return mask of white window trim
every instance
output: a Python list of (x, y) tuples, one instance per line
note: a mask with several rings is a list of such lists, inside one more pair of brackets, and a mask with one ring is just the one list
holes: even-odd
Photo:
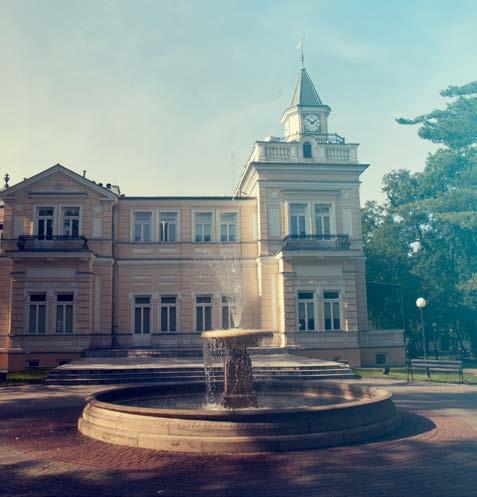
[[(216, 209), (210, 208), (212, 209), (191, 209), (191, 239), (193, 243), (200, 244), (206, 244), (215, 243), (217, 238), (216, 235)], [(196, 214), (211, 214), (211, 238), (210, 242), (200, 241), (196, 241)]]
[[(134, 208), (130, 208), (130, 239), (131, 243), (140, 244), (148, 244), (153, 243), (157, 240), (156, 231), (156, 210), (152, 208), (148, 209)], [(151, 213), (151, 241), (147, 242), (139, 241), (135, 241), (135, 229), (134, 214), (136, 213)]]
[(38, 236), (38, 221), (40, 217), (38, 214), (38, 210), (41, 208), (53, 208), (54, 212), (53, 213), (52, 234), (55, 235), (57, 234), (58, 214), (58, 205), (54, 204), (47, 204), (41, 203), (43, 204), (35, 204), (32, 206), (33, 210), (33, 218), (32, 235)]
[(313, 201), (311, 204), (311, 217), (312, 233), (317, 235), (316, 228), (316, 222), (315, 205), (330, 205), (330, 235), (337, 234), (336, 213), (336, 202), (332, 201), (322, 200), (324, 201)]
[[(344, 289), (340, 288), (328, 286), (320, 288), (321, 304), (321, 308), (322, 318), (321, 323), (323, 332), (343, 332), (347, 331), (344, 326), (345, 322), (343, 318), (344, 318)], [(324, 306), (325, 302), (336, 302), (336, 299), (324, 299), (324, 291), (329, 292), (338, 292), (339, 294), (340, 323), (340, 329), (325, 330), (325, 315)]]
[[(156, 209), (155, 217), (157, 224), (156, 230), (158, 243), (163, 243), (168, 244), (179, 243), (181, 240), (181, 209), (177, 207), (172, 207), (170, 208), (164, 208)], [(176, 240), (173, 242), (164, 242), (160, 240), (160, 219), (161, 213), (176, 213)]]
[[(49, 304), (48, 306), (49, 300), (47, 291), (37, 290), (39, 291), (33, 290), (29, 290), (27, 293), (26, 303), (26, 307), (24, 316), (26, 316), (24, 329), (26, 334), (32, 336), (36, 336), (38, 335), (43, 336), (49, 333)], [(36, 332), (31, 334), (29, 327), (30, 319), (30, 304), (40, 304), (40, 302), (35, 302), (37, 303), (30, 302), (30, 294), (45, 294), (45, 300), (43, 303), (45, 306), (45, 333), (40, 333)]]
[[(218, 243), (227, 244), (240, 243), (241, 239), (240, 232), (241, 234), (241, 225), (240, 210), (232, 209), (228, 209), (222, 208), (224, 209), (217, 209), (216, 216), (216, 223), (215, 227), (216, 233), (216, 239)], [(231, 242), (227, 241), (223, 242), (221, 240), (221, 214), (236, 214), (236, 238), (235, 242)]]
[(315, 204), (321, 205), (325, 204), (330, 206), (330, 234), (337, 234), (336, 213), (336, 201), (331, 199), (315, 200), (310, 200), (297, 197), (289, 198), (285, 201), (285, 208), (286, 212), (285, 221), (286, 227), (285, 225), (286, 234), (291, 236), (291, 204), (306, 204), (306, 234), (316, 234), (315, 219), (315, 213), (314, 209)]
[(52, 204), (43, 203), (32, 205), (33, 213), (32, 235), (38, 235), (38, 231), (37, 227), (39, 218), (38, 209), (43, 208), (53, 208), (53, 219), (52, 232), (53, 236), (63, 235), (62, 225), (63, 223), (63, 213), (62, 215), (63, 208), (74, 207), (79, 208), (79, 236), (82, 236), (83, 232), (83, 205), (80, 203), (70, 203)]
[[(211, 330), (216, 329), (215, 322), (215, 304), (214, 306), (215, 297), (214, 293), (203, 292), (197, 292), (192, 295), (193, 301), (193, 318), (194, 332), (202, 333), (197, 330), (197, 307), (198, 307), (196, 298), (201, 296), (206, 297), (211, 297)], [(198, 304), (202, 306), (206, 304)]]
[[(54, 321), (53, 325), (54, 327), (53, 331), (55, 335), (67, 336), (71, 336), (75, 333), (76, 323), (76, 292), (70, 291), (56, 291), (54, 299)], [(56, 327), (57, 321), (57, 305), (72, 305), (73, 308), (72, 313), (72, 331), (70, 332), (62, 331), (64, 332), (58, 332)], [(73, 298), (72, 302), (58, 302), (56, 297), (60, 294), (72, 294)]]
[[(317, 295), (318, 295), (318, 291), (314, 288), (308, 288), (301, 286), (299, 286), (296, 292), (296, 314), (297, 332), (301, 333), (312, 332), (319, 332), (319, 307)], [(314, 320), (315, 328), (312, 330), (299, 330), (299, 302), (303, 303), (307, 303), (312, 302), (314, 306)], [(313, 299), (306, 299), (300, 300), (297, 294), (303, 292), (313, 292)]]
[[(180, 298), (178, 293), (168, 292), (168, 293), (159, 294), (157, 307), (158, 311), (157, 322), (157, 333), (165, 333), (167, 334), (172, 333), (178, 333), (181, 328), (180, 323)], [(161, 297), (175, 297), (176, 299), (175, 308), (176, 306), (176, 331), (170, 332), (172, 331), (163, 331), (161, 328), (161, 308), (163, 305), (168, 307), (172, 307), (172, 304), (161, 304)]]
[(78, 204), (58, 204), (58, 225), (57, 230), (59, 235), (63, 235), (63, 219), (64, 221), (63, 210), (65, 208), (72, 208), (74, 207), (79, 209), (79, 217), (78, 236), (82, 236), (83, 232), (82, 228), (83, 224), (83, 210), (82, 205)]
[[(131, 324), (130, 328), (133, 336), (141, 336), (145, 335), (149, 336), (153, 334), (154, 330), (153, 322), (154, 324), (153, 315), (153, 294), (149, 292), (135, 292), (129, 294), (129, 298), (131, 302), (131, 312), (130, 310), (131, 318)], [(136, 306), (135, 299), (137, 297), (149, 297), (150, 299), (149, 305), (150, 311), (150, 328), (149, 333), (144, 333), (142, 330), (141, 333), (135, 333), (135, 310)], [(139, 304), (139, 306), (146, 307), (146, 304)]]
[(229, 326), (230, 327), (226, 329), (233, 329), (231, 326), (232, 322), (234, 325), (235, 323), (233, 323), (233, 317), (231, 310), (233, 308), (233, 304), (230, 302), (223, 303), (222, 298), (225, 297), (230, 300), (230, 296), (223, 294), (222, 294), (220, 298), (220, 315), (219, 317), (221, 326), (223, 329), (223, 316), (222, 312), (224, 307), (228, 307)]
[(305, 236), (313, 232), (310, 229), (310, 201), (290, 200), (287, 204), (287, 221), (288, 225), (287, 234), (292, 236), (291, 229), (291, 205), (296, 204), (305, 205)]

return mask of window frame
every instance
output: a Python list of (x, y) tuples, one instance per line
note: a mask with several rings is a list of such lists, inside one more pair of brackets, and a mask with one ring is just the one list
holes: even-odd
[[(317, 292), (315, 289), (299, 288), (296, 293), (296, 300), (297, 332), (313, 332), (318, 331), (318, 319)], [(300, 304), (304, 305), (305, 315), (305, 328), (300, 330)], [(309, 318), (308, 313), (308, 307), (309, 303), (313, 305), (313, 322), (314, 326), (312, 329), (308, 327)], [(299, 294), (302, 293), (312, 293), (312, 297), (300, 299)]]
[[(207, 293), (198, 293), (194, 295), (194, 328), (196, 332), (200, 332), (207, 331), (214, 329), (214, 298), (213, 294)], [(210, 325), (211, 325), (209, 329), (206, 329), (206, 325), (200, 331), (198, 328), (198, 317), (197, 313), (198, 307), (202, 307), (205, 309), (206, 306), (211, 308), (210, 313), (211, 321)], [(201, 303), (197, 302), (197, 298), (210, 298), (210, 303)], [(205, 324), (205, 318), (206, 314), (203, 310), (202, 318), (204, 326)]]
[[(145, 335), (150, 336), (152, 333), (152, 295), (144, 293), (137, 293), (132, 296), (132, 310), (131, 327), (133, 336), (140, 335), (140, 336)], [(149, 329), (146, 333), (144, 330), (144, 311), (145, 307), (149, 309)], [(139, 332), (136, 331), (136, 309), (141, 309), (141, 331)], [(136, 298), (148, 298), (150, 302), (146, 303), (136, 303)]]
[[(158, 329), (159, 333), (177, 333), (179, 328), (179, 296), (176, 294), (163, 294), (159, 296), (158, 311)], [(170, 309), (175, 307), (175, 330), (170, 330)], [(162, 330), (162, 311), (163, 307), (167, 309), (167, 330)], [(175, 303), (170, 303), (162, 302), (162, 298), (175, 298)]]
[[(378, 367), (384, 367), (389, 366), (389, 353), (387, 352), (376, 352), (375, 355), (375, 365)], [(378, 360), (378, 356), (384, 356), (385, 360), (385, 362), (383, 363), (379, 363)]]
[[(68, 205), (62, 204), (58, 206), (59, 210), (59, 215), (60, 231), (62, 236), (78, 237), (82, 235), (82, 209), (81, 205), (75, 204)], [(64, 209), (72, 209), (77, 207), (78, 211), (78, 217), (77, 215), (78, 224), (78, 235), (66, 235), (64, 232), (64, 224), (65, 220)], [(72, 220), (76, 218), (76, 216), (67, 216), (68, 220)]]
[[(302, 154), (303, 158), (308, 159), (312, 159), (313, 157), (313, 148), (312, 143), (308, 140), (307, 140), (303, 142), (302, 147)], [(305, 154), (305, 146), (307, 150), (307, 154)]]
[[(222, 329), (227, 330), (236, 328), (232, 313), (233, 303), (229, 301), (230, 297), (226, 295), (221, 295), (220, 304), (220, 316)], [(228, 327), (224, 327), (224, 311), (227, 312)]]
[[(155, 239), (155, 231), (154, 233), (155, 225), (155, 212), (153, 208), (149, 209), (131, 209), (131, 217), (130, 221), (131, 225), (131, 243), (143, 244), (154, 243)], [(143, 237), (144, 231), (141, 227), (141, 240), (139, 241), (136, 240), (136, 226), (135, 215), (139, 213), (144, 213), (151, 214), (150, 229), (150, 241), (143, 241), (144, 235)], [(141, 221), (137, 223), (142, 225), (149, 223)]]
[[(220, 210), (217, 214), (217, 239), (219, 243), (230, 244), (239, 242), (239, 211)], [(235, 223), (233, 224), (229, 222), (222, 222), (222, 215), (231, 215), (235, 216)], [(222, 225), (226, 226), (227, 236), (227, 240), (222, 240)], [(230, 226), (235, 226), (235, 231), (234, 240), (230, 240)]]
[[(215, 233), (216, 229), (214, 229), (215, 225), (215, 211), (212, 209), (205, 210), (207, 209), (196, 210), (194, 209), (191, 216), (193, 221), (191, 224), (192, 231), (192, 235), (191, 240), (192, 238), (193, 243), (203, 243), (205, 244), (214, 243), (216, 239)], [(201, 214), (210, 214), (211, 218), (210, 219), (210, 240), (208, 241), (201, 240), (197, 240), (197, 215)], [(203, 226), (207, 223), (199, 223)], [(201, 237), (204, 238), (204, 236)]]
[[(47, 334), (48, 328), (48, 297), (47, 292), (37, 291), (29, 291), (27, 301), (26, 324), (26, 333), (29, 335), (43, 335)], [(44, 306), (44, 331), (40, 332), (38, 331), (39, 327), (39, 322), (38, 318), (39, 314), (39, 306)], [(35, 306), (35, 331), (32, 332), (30, 327), (31, 313), (31, 306)], [(32, 301), (31, 298), (32, 295), (44, 295), (44, 300), (40, 301)]]
[[(173, 208), (171, 209), (164, 209), (166, 208), (157, 210), (156, 219), (157, 217), (157, 237), (158, 243), (165, 243), (169, 244), (176, 243), (180, 242), (181, 237), (180, 236), (180, 209)], [(161, 240), (161, 214), (176, 214), (175, 227), (175, 241), (165, 240)]]
[[(51, 229), (51, 237), (54, 236), (57, 232), (56, 226), (57, 222), (57, 216), (58, 206), (50, 204), (51, 205), (45, 205), (42, 204), (33, 206), (34, 211), (33, 234), (39, 238), (42, 236), (42, 239), (49, 239), (48, 236), (50, 235), (40, 235), (39, 230), (39, 226), (38, 226), (40, 219), (46, 220), (51, 219), (52, 223), (51, 224), (52, 228)], [(52, 209), (53, 213), (51, 217), (49, 216), (40, 216), (39, 211), (41, 209)]]
[[(60, 291), (55, 293), (55, 297), (54, 324), (54, 330), (55, 334), (60, 335), (72, 335), (75, 331), (75, 293), (66, 291)], [(66, 308), (71, 306), (71, 331), (66, 331)], [(61, 331), (58, 330), (58, 309), (60, 307), (62, 308), (63, 316), (63, 326)], [(71, 301), (59, 301), (58, 298), (61, 295), (71, 295), (72, 297)]]
[[(344, 327), (343, 312), (343, 292), (341, 289), (331, 288), (327, 288), (322, 290), (322, 323), (324, 332), (341, 332), (345, 331)], [(335, 329), (334, 324), (335, 317), (334, 315), (333, 304), (338, 302), (339, 310), (339, 318), (338, 316), (340, 327)], [(330, 329), (326, 329), (326, 304), (331, 304), (330, 308), (331, 312), (331, 322), (332, 326)], [(338, 298), (325, 298), (325, 292), (334, 292), (338, 293)]]
[[(309, 202), (303, 201), (292, 201), (288, 203), (288, 221), (289, 225), (288, 228), (289, 235), (294, 236), (306, 236), (309, 232)], [(293, 233), (292, 228), (293, 230), (293, 218), (296, 217), (299, 219), (302, 217), (304, 218), (304, 226), (305, 230), (302, 234), (299, 229), (299, 221), (297, 221), (298, 233)], [(304, 214), (296, 215), (298, 214), (292, 214), (292, 208), (296, 205), (304, 206)]]
[[(321, 203), (315, 202), (317, 203), (313, 203), (313, 217), (312, 221), (313, 225), (314, 233), (318, 235), (331, 235), (337, 232), (336, 227), (337, 226), (333, 226), (333, 217), (332, 213), (333, 209), (333, 205), (330, 203)], [(318, 233), (317, 226), (317, 219), (321, 217), (322, 223), (322, 228), (324, 225), (323, 219), (328, 217), (329, 229), (329, 233)], [(318, 207), (329, 207), (328, 215), (322, 214), (317, 214), (316, 209)]]

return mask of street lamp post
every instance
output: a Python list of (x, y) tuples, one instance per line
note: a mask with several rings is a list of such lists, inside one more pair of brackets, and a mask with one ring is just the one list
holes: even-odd
[(435, 323), (432, 323), (433, 334), (433, 338), (434, 348), (435, 359), (438, 360), (438, 330), (437, 323), (433, 322)]
[(425, 299), (421, 297), (416, 300), (416, 305), (420, 310), (421, 319), (422, 337), (423, 343), (424, 359), (427, 360), (427, 351), (426, 338), (424, 322), (423, 313), (423, 309), (426, 307), (427, 303)]

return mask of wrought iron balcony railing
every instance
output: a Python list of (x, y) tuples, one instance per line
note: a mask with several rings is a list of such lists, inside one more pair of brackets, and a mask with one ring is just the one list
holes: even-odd
[(87, 237), (83, 236), (78, 236), (56, 235), (50, 236), (28, 235), (21, 235), (18, 239), (17, 246), (19, 251), (50, 252), (72, 252), (87, 251), (89, 250)]
[(309, 250), (332, 251), (337, 251), (348, 250), (350, 246), (349, 236), (344, 234), (325, 234), (327, 235), (319, 234), (308, 234), (306, 235), (289, 235), (284, 238), (282, 246), (282, 250)]

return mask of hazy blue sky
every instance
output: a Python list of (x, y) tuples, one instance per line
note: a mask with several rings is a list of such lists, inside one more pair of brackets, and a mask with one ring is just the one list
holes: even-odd
[(432, 145), (419, 139), (414, 128), (401, 127), (394, 122), (396, 116), (413, 116), (443, 104), (439, 90), (451, 84), (462, 84), (476, 79), (477, 59), (476, 45), (477, 5), (476, 0), (442, 1), (327, 1), (198, 1), (0, 0), (0, 173), (10, 172), (14, 183), (59, 162), (98, 181), (118, 183), (126, 194), (230, 194), (255, 141), (269, 134), (282, 135), (280, 116), (290, 101), (299, 66), (296, 42), (305, 36), (305, 64), (323, 101), (332, 107), (331, 129), (360, 144), (360, 161), (372, 164), (363, 177), (362, 200), (379, 197), (381, 178), (385, 172), (397, 168), (421, 169)]

